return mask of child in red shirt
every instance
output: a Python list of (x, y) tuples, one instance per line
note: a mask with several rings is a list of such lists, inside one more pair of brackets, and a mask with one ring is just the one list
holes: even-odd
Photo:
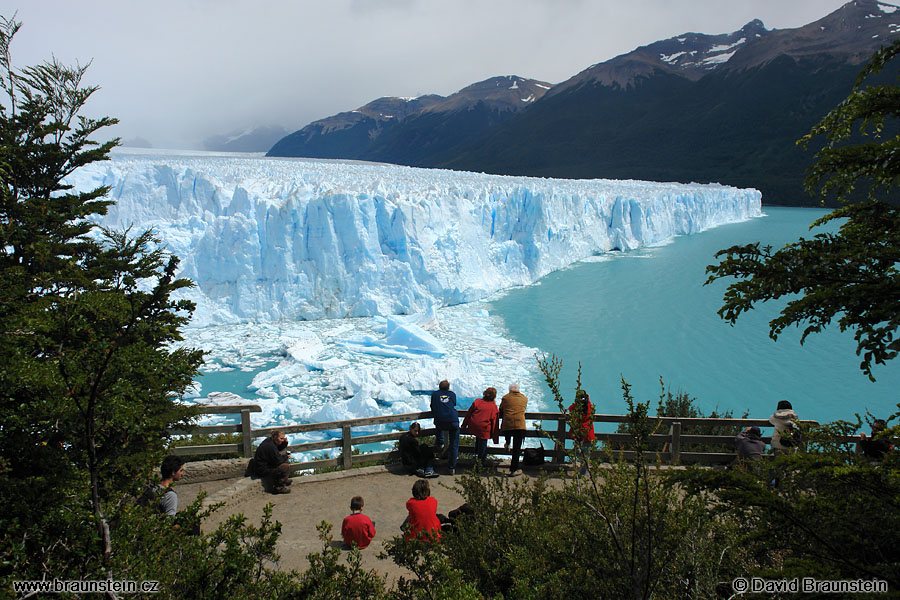
[(406, 506), (409, 513), (405, 539), (416, 539), (421, 533), (421, 539), (436, 542), (440, 540), (441, 524), (436, 512), (437, 508), (437, 500), (430, 496), (430, 487), (427, 480), (421, 479), (415, 482), (412, 489), (412, 497), (407, 501)]
[(351, 514), (344, 518), (342, 524), (341, 533), (345, 543), (349, 546), (355, 545), (360, 549), (366, 548), (370, 543), (376, 532), (374, 525), (370, 518), (361, 512), (365, 502), (361, 496), (356, 496), (351, 499), (350, 506)]

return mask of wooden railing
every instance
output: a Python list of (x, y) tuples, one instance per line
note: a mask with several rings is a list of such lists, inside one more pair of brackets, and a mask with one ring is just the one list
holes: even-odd
[[(173, 450), (175, 454), (186, 455), (237, 453), (248, 458), (253, 455), (253, 439), (267, 436), (277, 430), (290, 434), (324, 431), (341, 431), (339, 438), (288, 446), (293, 454), (341, 448), (341, 456), (291, 464), (293, 470), (300, 470), (327, 467), (351, 468), (355, 463), (388, 461), (400, 457), (396, 450), (359, 454), (353, 454), (353, 448), (361, 445), (396, 441), (404, 433), (406, 427), (392, 432), (353, 436), (353, 429), (395, 423), (408, 423), (433, 418), (431, 411), (329, 422), (251, 429), (249, 413), (262, 411), (258, 405), (215, 406), (203, 407), (201, 414), (240, 414), (240, 424), (212, 426), (199, 426), (191, 430), (190, 434), (241, 433), (241, 443), (188, 446), (179, 446)], [(755, 425), (761, 428), (773, 426), (765, 419), (739, 419), (660, 417), (658, 432), (650, 438), (659, 448), (644, 453), (654, 461), (658, 455), (663, 461), (673, 464), (723, 464), (734, 461), (734, 435), (700, 435), (682, 433), (685, 429), (696, 425), (742, 428)], [(536, 437), (553, 444), (551, 448), (545, 448), (545, 456), (553, 463), (565, 462), (567, 431), (566, 415), (559, 413), (530, 412), (524, 415), (527, 420), (541, 422), (543, 428), (526, 431), (526, 437)], [(630, 440), (629, 433), (596, 433), (598, 443), (605, 443), (607, 449), (595, 451), (594, 456), (598, 458), (610, 456), (634, 459), (634, 452), (619, 449), (627, 446)], [(685, 445), (697, 443), (721, 446), (723, 452), (699, 452), (681, 451)], [(616, 424), (628, 422), (628, 417), (623, 415), (594, 415), (594, 422)], [(488, 446), (488, 455), (510, 455), (511, 451), (501, 447)], [(474, 446), (460, 446), (460, 453), (474, 453)], [(421, 434), (425, 436), (433, 434), (435, 430), (423, 428)], [(189, 435), (188, 432), (172, 430), (173, 434)], [(466, 410), (459, 410), (460, 417), (465, 416)], [(800, 421), (807, 424), (816, 424), (816, 421)], [(767, 444), (771, 438), (763, 437)]]

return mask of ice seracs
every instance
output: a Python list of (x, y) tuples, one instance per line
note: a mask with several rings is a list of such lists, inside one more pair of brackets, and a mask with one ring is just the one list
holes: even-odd
[[(586, 181), (509, 177), (382, 165), (252, 157), (117, 153), (110, 161), (88, 165), (68, 178), (77, 191), (108, 184), (115, 202), (101, 223), (114, 227), (155, 228), (166, 246), (182, 259), (180, 274), (193, 280), (197, 286), (186, 293), (198, 306), (192, 325), (419, 313), (431, 308), (480, 300), (501, 289), (533, 283), (546, 274), (592, 255), (614, 249), (631, 249), (760, 215), (760, 192), (723, 186), (598, 180)], [(439, 347), (410, 327), (403, 343), (415, 341), (417, 352), (440, 353)], [(399, 345), (386, 340), (363, 340), (374, 350), (392, 351)]]

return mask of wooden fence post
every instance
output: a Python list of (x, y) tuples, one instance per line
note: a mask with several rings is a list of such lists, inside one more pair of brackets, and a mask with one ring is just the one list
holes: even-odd
[(555, 455), (554, 460), (559, 464), (563, 464), (565, 460), (565, 448), (566, 420), (564, 416), (558, 420), (558, 425), (556, 434), (557, 438), (555, 441), (555, 449), (554, 447)]
[(352, 466), (352, 456), (351, 433), (351, 426), (345, 424), (342, 428), (342, 468), (345, 470), (350, 470)]
[(682, 428), (682, 424), (679, 422), (673, 422), (671, 428), (670, 462), (673, 464), (677, 464), (680, 460), (680, 439)]
[(251, 457), (252, 447), (251, 427), (250, 418), (250, 411), (247, 409), (241, 409), (241, 431), (243, 448), (242, 455), (245, 458)]

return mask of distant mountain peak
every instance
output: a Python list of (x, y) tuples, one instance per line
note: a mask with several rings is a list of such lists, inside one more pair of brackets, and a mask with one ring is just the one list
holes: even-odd
[(652, 43), (590, 67), (554, 87), (551, 96), (575, 86), (590, 83), (625, 89), (641, 78), (651, 76), (657, 72), (669, 72), (696, 81), (710, 72), (721, 68), (740, 69), (762, 65), (782, 54), (796, 58), (826, 54), (841, 58), (852, 64), (860, 64), (866, 60), (883, 44), (891, 43), (900, 33), (900, 6), (878, 0), (852, 0), (820, 20), (795, 29), (768, 30), (760, 19), (753, 19), (734, 33), (713, 35), (691, 32)]

